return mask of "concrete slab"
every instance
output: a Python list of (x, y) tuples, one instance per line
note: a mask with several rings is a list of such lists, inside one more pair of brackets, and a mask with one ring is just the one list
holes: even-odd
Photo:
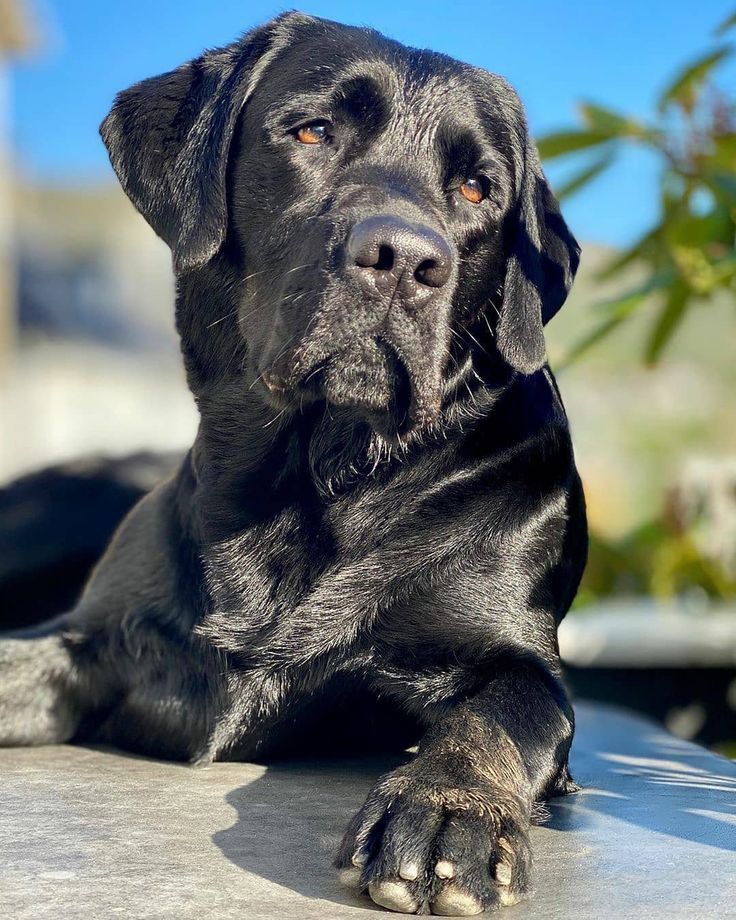
[[(115, 915), (145, 920), (218, 918), (300, 920), (375, 917), (379, 909), (341, 888), (330, 867), (331, 856), (347, 822), (377, 775), (393, 765), (387, 759), (282, 765), (219, 764), (197, 769), (87, 748), (51, 747), (0, 751), (0, 915), (7, 920), (108, 920)], [(572, 766), (585, 791), (553, 803), (550, 824), (534, 829), (537, 893), (530, 901), (504, 911), (507, 920), (610, 918), (736, 918), (736, 765), (668, 734), (648, 722), (611, 710), (581, 705)]]

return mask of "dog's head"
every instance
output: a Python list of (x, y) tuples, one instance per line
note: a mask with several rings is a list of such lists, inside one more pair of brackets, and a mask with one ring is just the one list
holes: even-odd
[(563, 304), (575, 274), (579, 251), (545, 179), (516, 94), (501, 78), (434, 53), (406, 48), (373, 32), (290, 13), (246, 35), (242, 40), (121, 93), (101, 130), (122, 187), (156, 232), (170, 245), (180, 281), (208, 272), (219, 259), (227, 268), (236, 319), (228, 327), (247, 344), (246, 368), (262, 399), (285, 409), (320, 399), (359, 414), (384, 434), (407, 433), (435, 423), (456, 381), (472, 366), (474, 350), (492, 351), (510, 367), (528, 375), (544, 364), (543, 326)]

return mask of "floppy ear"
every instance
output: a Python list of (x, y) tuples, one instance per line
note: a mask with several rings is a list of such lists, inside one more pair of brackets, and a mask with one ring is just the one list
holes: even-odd
[(500, 317), (497, 327), (497, 348), (506, 362), (523, 373), (530, 374), (542, 367), (545, 361), (545, 345), (543, 327), (559, 310), (567, 297), (579, 264), (580, 248), (560, 213), (559, 205), (544, 176), (537, 152), (531, 140), (526, 138), (520, 189), (516, 206), (509, 216), (508, 233), (509, 245)]
[(182, 272), (203, 264), (215, 255), (224, 240), (227, 226), (226, 177), (229, 150), (240, 111), (252, 93), (261, 73), (289, 40), (292, 25), (314, 20), (299, 14), (287, 14), (251, 32), (233, 45), (212, 51), (168, 73), (141, 82), (119, 94), (100, 130), (114, 169), (126, 194), (159, 236), (171, 247), (176, 269)]

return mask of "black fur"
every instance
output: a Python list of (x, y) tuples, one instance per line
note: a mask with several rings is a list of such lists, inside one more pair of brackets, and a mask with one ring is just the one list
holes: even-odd
[[(337, 863), (385, 907), (421, 912), (466, 913), (517, 900), (529, 887), (528, 829), (537, 801), (572, 788), (567, 766), (574, 719), (560, 676), (556, 629), (577, 589), (586, 553), (584, 505), (564, 409), (544, 356), (543, 324), (564, 304), (580, 254), (542, 173), (518, 98), (502, 79), (432, 52), (411, 50), (373, 33), (293, 13), (284, 15), (229, 46), (120, 94), (101, 130), (113, 164), (131, 201), (172, 248), (177, 276), (177, 321), (188, 378), (202, 417), (197, 440), (176, 474), (138, 503), (121, 526), (74, 609), (40, 631), (1, 642), (0, 738), (5, 745), (96, 739), (146, 753), (198, 761), (271, 756), (318, 739), (421, 742), (416, 759), (380, 781), (346, 835)], [(476, 205), (461, 195), (460, 185), (478, 174), (487, 198)], [(325, 143), (299, 143), (298, 129), (316, 121)]]

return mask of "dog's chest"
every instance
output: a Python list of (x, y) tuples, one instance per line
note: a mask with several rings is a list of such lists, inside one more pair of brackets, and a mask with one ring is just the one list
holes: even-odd
[(211, 605), (197, 632), (231, 655), (236, 666), (249, 669), (313, 668), (317, 662), (330, 661), (332, 667), (339, 667), (349, 657), (372, 646), (374, 634), (382, 632), (382, 624), (395, 618), (421, 593), (424, 599), (438, 575), (453, 562), (452, 554), (416, 532), (383, 539), (374, 530), (362, 536), (356, 528), (355, 540), (342, 546), (334, 540), (317, 537), (311, 541), (263, 540), (243, 537), (217, 549), (207, 560), (206, 575)]

